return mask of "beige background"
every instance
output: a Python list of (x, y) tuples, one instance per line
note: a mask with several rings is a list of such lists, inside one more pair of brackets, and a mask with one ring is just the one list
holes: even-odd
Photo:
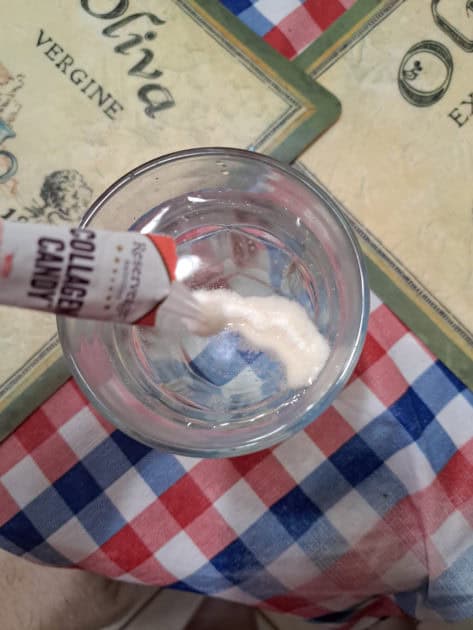
[[(297, 617), (262, 611), (215, 598), (206, 598), (196, 594), (114, 581), (82, 571), (43, 567), (0, 551), (0, 604), (2, 608), (2, 630), (65, 630), (129, 630), (202, 630), (210, 628), (240, 628), (244, 630), (310, 630), (315, 626)], [(451, 624), (433, 621), (417, 622), (406, 619), (389, 619), (372, 625), (373, 630), (473, 630), (473, 621)], [(318, 630), (329, 630), (334, 624), (317, 624)]]
[[(301, 161), (347, 208), (352, 215), (376, 237), (465, 328), (473, 331), (473, 188), (471, 184), (473, 161), (473, 118), (460, 129), (447, 114), (473, 91), (473, 55), (466, 53), (434, 24), (429, 3), (407, 0), (329, 68), (317, 80), (341, 99), (343, 110), (341, 120), (303, 154)], [(428, 38), (445, 44), (453, 56), (454, 70), (449, 90), (439, 102), (429, 107), (414, 107), (401, 96), (397, 81), (399, 66), (410, 46)], [(465, 2), (455, 2), (459, 23), (464, 21)]]

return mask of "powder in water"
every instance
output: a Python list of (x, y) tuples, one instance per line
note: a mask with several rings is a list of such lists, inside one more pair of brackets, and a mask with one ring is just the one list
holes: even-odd
[(192, 292), (201, 307), (201, 320), (192, 326), (194, 333), (204, 336), (210, 336), (227, 329), (240, 333), (250, 345), (256, 349), (264, 351), (278, 359), (285, 368), (287, 382), (290, 388), (298, 388), (306, 386), (314, 381), (326, 363), (329, 353), (329, 343), (320, 333), (303, 308), (299, 303), (277, 295), (264, 297), (243, 297), (230, 290), (220, 289), (211, 291), (203, 290)]

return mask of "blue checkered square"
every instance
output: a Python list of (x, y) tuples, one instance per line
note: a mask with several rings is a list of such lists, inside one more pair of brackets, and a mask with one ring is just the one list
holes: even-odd
[(334, 453), (330, 456), (330, 460), (348, 481), (355, 487), (382, 465), (382, 461), (376, 454), (358, 435), (355, 435), (346, 442)]
[(401, 500), (409, 494), (407, 489), (397, 476), (393, 473), (384, 464), (357, 486), (357, 490), (369, 504), (381, 517)]
[(238, 584), (239, 587), (254, 597), (264, 600), (273, 597), (284, 594), (287, 594), (287, 587), (283, 586), (276, 578), (263, 569), (262, 571), (257, 572), (248, 579)]
[(425, 429), (432, 421), (435, 415), (432, 412), (412, 388), (408, 388), (402, 396), (389, 407), (390, 411), (411, 436), (414, 440), (418, 440)]
[(349, 549), (349, 545), (345, 539), (325, 516), (314, 522), (311, 526), (297, 542), (303, 550), (317, 565), (321, 569), (325, 569), (333, 562), (335, 558), (339, 557)]
[(253, 6), (252, 6), (239, 14), (239, 19), (254, 31), (258, 35), (262, 37), (268, 33), (273, 27), (273, 24)]
[(220, 2), (234, 14), (238, 16), (242, 12), (253, 4), (253, 0), (220, 0)]
[(152, 451), (137, 463), (135, 468), (158, 497), (177, 481), (185, 474), (185, 469), (173, 455)]
[(123, 452), (112, 438), (108, 438), (103, 441), (94, 449), (83, 458), (82, 462), (103, 490), (108, 487), (129, 470), (130, 462)]
[[(241, 539), (246, 546), (257, 558), (263, 565), (269, 564), (285, 550), (293, 544), (293, 538), (288, 533), (287, 529), (281, 525), (277, 517), (270, 512), (266, 512), (262, 517), (241, 535)], [(272, 532), (269, 539), (268, 532)]]
[(207, 381), (217, 386), (221, 386), (225, 385), (231, 381), (237, 376), (250, 364), (256, 359), (259, 353), (250, 353), (243, 351), (239, 348), (240, 342), (240, 336), (231, 332), (219, 334), (217, 338), (211, 338), (203, 350), (190, 362), (190, 366), (193, 371)]
[(26, 552), (30, 551), (39, 545), (43, 543), (43, 538), (34, 525), (23, 512), (19, 512), (0, 528), (0, 535), (5, 539), (11, 542), (19, 549)]
[(70, 567), (71, 561), (65, 557), (57, 551), (46, 542), (43, 543), (34, 548), (34, 560), (39, 560), (47, 564), (50, 564), (59, 567)]
[(99, 546), (103, 544), (127, 524), (118, 510), (105, 494), (100, 494), (97, 498), (86, 505), (77, 516), (83, 527)]
[[(73, 517), (73, 513), (66, 504), (54, 487), (50, 486), (33, 501), (24, 508), (24, 513), (45, 539), (47, 538)], [(47, 504), (47, 509), (44, 508)]]
[(400, 607), (405, 612), (413, 618), (417, 617), (416, 612), (418, 604), (420, 603), (423, 609), (428, 599), (428, 594), (430, 590), (429, 580), (425, 580), (415, 591), (407, 591), (403, 593), (400, 593), (393, 598)]
[(445, 365), (441, 361), (437, 360), (435, 364), (443, 373), (458, 391), (461, 392), (467, 389), (465, 384)]
[(15, 555), (22, 556), (24, 553), (23, 549), (19, 547), (11, 541), (0, 535), (0, 548)]
[(329, 460), (325, 460), (305, 479), (300, 483), (300, 487), (304, 492), (321, 511), (325, 512), (349, 492), (351, 491), (352, 487)]
[(134, 465), (153, 450), (151, 448), (131, 438), (119, 431), (114, 431), (111, 435), (111, 439), (115, 442), (132, 465)]
[(263, 353), (259, 353), (251, 360), (251, 370), (260, 380), (261, 392), (262, 396), (267, 397), (271, 396), (280, 390), (280, 384), (285, 381), (285, 371), (280, 362), (273, 360), (267, 355)]
[(416, 616), (416, 612), (417, 602), (420, 596), (416, 591), (408, 591), (394, 595), (396, 602), (402, 610), (413, 618), (417, 617)]
[(427, 427), (417, 442), (418, 446), (422, 449), (434, 471), (438, 474), (451, 458), (457, 450), (455, 445), (449, 436), (435, 418)]
[(266, 18), (254, 7), (250, 7), (238, 16), (242, 22), (251, 28), (251, 30), (261, 37), (264, 37), (273, 27), (270, 21)]
[(102, 491), (100, 487), (81, 462), (79, 462), (69, 470), (52, 485), (54, 487), (73, 513), (77, 513), (98, 496)]
[(411, 435), (401, 426), (398, 421), (389, 410), (386, 410), (366, 426), (361, 429), (358, 434), (362, 439), (376, 454), (381, 460), (386, 460), (398, 451), (412, 443), (413, 439)]
[(260, 571), (263, 567), (254, 555), (243, 543), (239, 538), (229, 545), (210, 561), (217, 571), (234, 584), (238, 584), (244, 580), (249, 578), (256, 572)]
[(232, 587), (233, 583), (229, 582), (210, 562), (188, 577), (184, 582), (187, 587), (193, 591), (212, 595)]
[(178, 581), (178, 582), (171, 583), (173, 584), (167, 586), (166, 588), (171, 588), (169, 589), (187, 592), (200, 593), (199, 589), (195, 589), (193, 588), (185, 582), (182, 581)]
[(420, 377), (411, 385), (413, 389), (428, 406), (433, 414), (437, 414), (458, 394), (459, 388), (456, 382), (452, 381), (452, 373), (445, 370), (443, 364), (435, 363), (422, 373)]
[(278, 519), (292, 537), (296, 540), (306, 532), (313, 523), (322, 516), (322, 512), (318, 508), (300, 488), (297, 486), (271, 507), (270, 510)]

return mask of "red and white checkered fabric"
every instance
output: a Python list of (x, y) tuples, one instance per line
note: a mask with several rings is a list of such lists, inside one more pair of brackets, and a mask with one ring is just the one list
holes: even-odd
[(473, 561), (473, 396), (374, 296), (366, 346), (351, 381), (332, 407), (302, 432), (270, 450), (238, 458), (222, 460), (201, 460), (159, 453), (128, 438), (101, 419), (70, 380), (0, 446), (0, 547), (31, 559), (61, 566), (76, 566), (116, 578), (193, 590), (358, 629), (369, 626), (374, 618), (403, 614), (400, 609), (424, 617), (462, 618), (473, 615), (471, 576)]

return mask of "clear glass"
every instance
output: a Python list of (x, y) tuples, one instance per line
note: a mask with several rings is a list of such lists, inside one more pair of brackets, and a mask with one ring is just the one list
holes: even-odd
[(62, 318), (58, 318), (59, 338), (75, 379), (100, 413), (126, 433), (154, 447), (192, 456), (226, 457), (262, 449), (283, 440), (316, 418), (332, 401), (351, 374), (364, 342), (368, 313), (368, 293), (363, 261), (353, 234), (339, 208), (313, 182), (295, 170), (259, 154), (230, 149), (206, 148), (172, 154), (142, 165), (120, 179), (97, 200), (84, 217), (82, 226), (118, 230), (135, 230), (169, 234), (176, 239), (179, 257), (177, 276), (191, 288), (230, 288), (243, 295), (268, 295), (276, 293), (300, 302), (329, 342), (331, 350), (326, 365), (314, 383), (296, 391), (288, 389), (281, 366), (268, 355), (250, 350), (239, 336), (226, 331), (208, 339), (191, 335), (183, 328), (174, 337), (153, 329)]

